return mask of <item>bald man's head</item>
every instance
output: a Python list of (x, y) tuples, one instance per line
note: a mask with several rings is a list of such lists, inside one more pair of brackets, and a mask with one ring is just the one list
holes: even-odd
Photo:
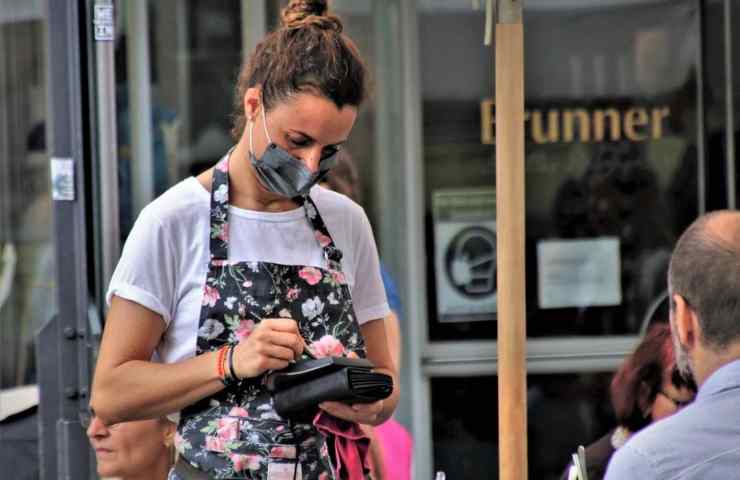
[(726, 348), (730, 343), (740, 342), (740, 212), (724, 210), (709, 213), (700, 217), (692, 223), (679, 239), (672, 255), (669, 269), (668, 280), (670, 293), (681, 295), (697, 314), (701, 326), (703, 339), (707, 345), (719, 350)]

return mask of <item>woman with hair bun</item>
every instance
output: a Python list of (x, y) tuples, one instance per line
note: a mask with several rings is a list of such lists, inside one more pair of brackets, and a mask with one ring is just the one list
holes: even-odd
[[(110, 305), (96, 369), (91, 405), (105, 424), (181, 413), (175, 441), (179, 457), (169, 479), (229, 478), (276, 479), (357, 479), (366, 475), (366, 443), (357, 424), (379, 425), (392, 415), (398, 401), (397, 372), (387, 347), (384, 319), (390, 312), (380, 276), (377, 248), (364, 210), (346, 197), (318, 186), (337, 160), (335, 156), (349, 136), (366, 93), (366, 69), (354, 43), (343, 33), (341, 20), (330, 12), (326, 1), (291, 1), (282, 12), (282, 27), (264, 37), (241, 70), (236, 87), (233, 135), (236, 144), (209, 170), (176, 184), (142, 211), (126, 243), (106, 296)], [(313, 423), (292, 422), (279, 416), (262, 381), (266, 371), (282, 369), (305, 356), (327, 355), (369, 358), (377, 371), (394, 377), (394, 392), (386, 399), (366, 404), (322, 403)]]

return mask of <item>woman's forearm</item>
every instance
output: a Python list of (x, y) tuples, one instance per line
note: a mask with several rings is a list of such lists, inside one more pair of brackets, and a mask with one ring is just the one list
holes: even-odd
[(172, 364), (165, 364), (139, 360), (131, 360), (95, 373), (91, 403), (97, 415), (107, 424), (149, 418), (157, 418), (176, 412), (197, 401), (214, 394), (224, 388), (217, 372), (216, 352), (211, 352)]

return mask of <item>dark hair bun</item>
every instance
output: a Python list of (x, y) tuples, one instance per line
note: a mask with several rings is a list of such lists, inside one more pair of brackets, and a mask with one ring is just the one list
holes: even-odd
[(288, 5), (282, 11), (282, 23), (285, 28), (289, 29), (293, 29), (312, 26), (326, 30), (333, 30), (338, 33), (342, 32), (343, 27), (339, 18), (329, 13), (328, 4), (328, 0), (291, 0)]

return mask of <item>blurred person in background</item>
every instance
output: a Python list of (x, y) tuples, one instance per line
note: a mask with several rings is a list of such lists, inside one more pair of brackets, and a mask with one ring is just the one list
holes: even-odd
[(95, 452), (98, 474), (104, 478), (114, 478), (122, 480), (165, 480), (175, 459), (174, 437), (177, 425), (166, 418), (125, 422), (106, 426), (91, 410), (81, 416), (81, 422), (86, 431), (91, 446)]
[[(623, 446), (632, 435), (652, 423), (674, 414), (694, 399), (696, 386), (692, 379), (685, 379), (680, 373), (676, 365), (670, 327), (665, 323), (655, 323), (648, 331), (633, 353), (624, 361), (613, 377), (610, 388), (611, 400), (615, 412), (617, 427), (590, 445), (586, 447), (586, 467), (589, 480), (601, 480), (604, 476), (608, 464), (614, 452)], [(569, 465), (562, 476), (562, 480), (566, 480), (573, 465)]]
[[(393, 417), (385, 422), (373, 428), (366, 429), (371, 439), (370, 451), (372, 460), (373, 480), (410, 480), (412, 459), (413, 444), (411, 436), (407, 429)], [(330, 171), (322, 185), (346, 196), (361, 205), (361, 182), (358, 169), (349, 151), (345, 148), (338, 153), (336, 166)], [(399, 319), (402, 311), (401, 299), (394, 281), (381, 260), (380, 266), (384, 287), (392, 313), (385, 317), (386, 336), (391, 357), (398, 371), (401, 366), (401, 332)]]
[(740, 416), (737, 411), (740, 400), (740, 212), (725, 210), (708, 213), (697, 218), (680, 237), (671, 256), (668, 277), (668, 287), (670, 306), (670, 323), (677, 367), (686, 376), (691, 374), (700, 388), (695, 401), (680, 412), (641, 431), (615, 453), (609, 464), (606, 476), (608, 480), (635, 479), (670, 479), (693, 480), (738, 478), (740, 459)]

